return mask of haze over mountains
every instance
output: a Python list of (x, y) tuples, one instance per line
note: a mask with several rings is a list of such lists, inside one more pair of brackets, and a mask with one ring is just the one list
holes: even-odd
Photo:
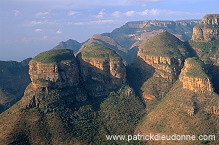
[[(15, 104), (11, 107), (4, 102), (0, 116), (0, 144), (173, 144), (218, 144), (219, 114), (219, 76), (219, 14), (208, 14), (201, 20), (175, 21), (153, 21), (129, 22), (111, 33), (97, 34), (82, 44), (74, 40), (69, 40), (61, 43), (53, 49), (39, 54), (32, 59), (27, 61), (17, 68), (2, 66), (2, 70), (8, 70), (8, 73), (1, 72), (4, 80), (8, 80), (6, 76), (11, 76), (12, 70), (23, 70), (13, 76), (22, 82), (22, 87), (28, 84), (27, 66), (29, 62), (29, 75), (31, 81), (20, 100), (20, 93), (10, 95), (10, 91), (0, 96), (1, 99)], [(183, 141), (146, 141), (106, 140), (106, 135), (131, 135), (138, 134), (145, 135), (150, 134), (167, 134), (212, 135), (216, 135), (216, 140), (194, 141), (189, 140)], [(19, 101), (10, 100), (12, 95)], [(14, 88), (9, 84), (8, 88)]]
[(137, 54), (138, 47), (142, 42), (147, 40), (155, 36), (164, 30), (166, 30), (171, 33), (178, 37), (180, 39), (184, 41), (186, 41), (190, 39), (192, 35), (192, 28), (198, 24), (199, 24), (200, 20), (192, 20), (170, 21), (166, 21), (153, 20), (149, 21), (145, 21), (129, 22), (127, 23), (123, 26), (114, 30), (110, 33), (96, 34), (91, 38), (87, 41), (83, 43), (80, 43), (74, 40), (69, 39), (68, 41), (64, 42), (62, 42), (53, 49), (67, 48), (72, 49), (75, 53), (80, 49), (84, 49), (82, 48), (94, 45), (102, 45), (110, 48), (114, 50), (119, 54), (129, 63), (133, 61)]

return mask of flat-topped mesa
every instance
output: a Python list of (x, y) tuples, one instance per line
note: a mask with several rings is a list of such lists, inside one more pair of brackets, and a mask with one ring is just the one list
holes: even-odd
[(77, 55), (77, 58), (80, 64), (80, 66), (79, 66), (82, 79), (85, 82), (91, 79), (100, 82), (107, 84), (113, 88), (113, 87), (120, 86), (120, 85), (125, 83), (126, 81), (126, 71), (125, 66), (121, 57), (113, 50), (107, 47), (101, 46), (102, 45), (97, 45), (95, 46), (89, 47), (84, 49), (81, 53)]
[(193, 30), (192, 40), (198, 42), (209, 42), (214, 40), (218, 38), (219, 38), (219, 14), (207, 14), (209, 15), (205, 15), (202, 19), (201, 23), (194, 27)]
[(201, 62), (198, 58), (194, 57), (193, 58), (189, 58), (185, 60), (184, 66), (180, 75), (179, 79), (183, 84), (183, 88), (191, 90), (195, 92), (203, 93), (212, 92), (213, 90), (213, 88), (210, 80), (208, 76), (205, 72), (203, 68), (203, 62)]
[(180, 70), (182, 67), (184, 59), (184, 55), (187, 53), (183, 42), (181, 41), (173, 35), (167, 32), (168, 31), (163, 31), (156, 36), (142, 44), (139, 48), (138, 55), (141, 58), (148, 64), (155, 68), (156, 71), (161, 77), (166, 78), (171, 80), (176, 79), (179, 74)]
[(50, 50), (39, 54), (30, 61), (29, 66), (29, 74), (32, 82), (31, 84), (32, 88), (37, 89), (35, 88), (42, 87), (56, 87), (60, 88), (77, 85), (79, 82), (79, 76), (78, 67), (72, 50), (68, 49), (53, 49), (55, 50)]

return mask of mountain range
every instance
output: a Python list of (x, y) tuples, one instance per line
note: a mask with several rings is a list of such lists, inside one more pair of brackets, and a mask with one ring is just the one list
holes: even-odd
[[(39, 54), (33, 58), (20, 62), (1, 62), (1, 80), (5, 83), (0, 84), (1, 92), (0, 96), (1, 102), (0, 127), (0, 144), (41, 145), (54, 144), (54, 145), (67, 144), (162, 144), (178, 145), (193, 144), (205, 144), (214, 145), (219, 143), (218, 137), (219, 133), (219, 82), (219, 14), (208, 14), (200, 20), (168, 21), (151, 21), (129, 22), (110, 33), (98, 34), (93, 35), (88, 41), (81, 43), (71, 39), (58, 45), (51, 50)], [(174, 141), (150, 140), (146, 141), (138, 140), (107, 140), (105, 135), (135, 135), (137, 134), (143, 135), (154, 134), (170, 135), (174, 134), (183, 135), (214, 135), (216, 140), (194, 140)], [(13, 79), (15, 83), (8, 83)]]

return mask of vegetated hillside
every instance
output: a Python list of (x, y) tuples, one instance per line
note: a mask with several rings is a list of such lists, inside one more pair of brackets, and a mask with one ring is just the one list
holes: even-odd
[(147, 55), (165, 57), (180, 57), (187, 56), (189, 55), (186, 49), (187, 49), (184, 43), (176, 37), (168, 32), (166, 31), (162, 31), (164, 32), (160, 33), (154, 37), (149, 40), (146, 41), (139, 46), (140, 50), (138, 51), (144, 51), (141, 53), (145, 53)]
[(30, 82), (30, 79), (28, 73), (28, 64), (30, 60), (31, 59), (27, 59), (20, 62), (10, 61), (0, 61), (0, 114), (3, 110), (4, 111), (10, 107), (20, 99), (23, 95), (25, 89)]
[(173, 84), (178, 78), (180, 72), (183, 65), (184, 60), (189, 54), (186, 47), (182, 41), (181, 41), (173, 35), (168, 32), (164, 31), (159, 34), (153, 38), (141, 44), (139, 48), (138, 55), (136, 59), (132, 64), (127, 67), (127, 72), (128, 80), (131, 86), (137, 90), (137, 91), (143, 98), (151, 100), (155, 103), (165, 96), (165, 95), (169, 90)]
[[(190, 46), (188, 50), (195, 49), (190, 56), (195, 56), (197, 57), (187, 58), (184, 63), (177, 81), (173, 85), (170, 90), (166, 93), (162, 99), (155, 104), (156, 101), (153, 96), (145, 96), (148, 114), (144, 118), (137, 128), (136, 133), (142, 134), (146, 135), (151, 133), (156, 134), (160, 133), (162, 134), (169, 135), (174, 133), (179, 134), (190, 134), (199, 135), (215, 135), (217, 140), (207, 140), (203, 141), (199, 140), (193, 141), (147, 141), (148, 144), (214, 144), (218, 144), (218, 133), (219, 123), (218, 125), (219, 96), (214, 92), (218, 90), (217, 84), (219, 84), (214, 81), (217, 80), (217, 76), (218, 72), (216, 70), (218, 65), (217, 61), (217, 39), (209, 42), (202, 42), (194, 40), (189, 41), (186, 46)], [(156, 88), (158, 88), (158, 82), (152, 81), (154, 82), (149, 82)], [(211, 18), (215, 18), (208, 15), (202, 20), (202, 24), (206, 24), (203, 21), (206, 17)], [(208, 19), (208, 22), (212, 22), (214, 20)], [(208, 28), (212, 28), (209, 25)], [(212, 52), (214, 49), (216, 51)], [(150, 77), (147, 81), (151, 79)], [(144, 93), (142, 96), (144, 97)]]
[[(110, 88), (105, 88), (105, 92), (100, 96), (96, 96), (96, 94), (101, 93), (100, 89), (93, 89), (91, 94), (86, 86), (91, 86), (94, 82), (86, 81), (82, 81), (81, 75), (77, 73), (78, 66), (71, 50), (60, 49), (58, 54), (56, 50), (51, 50), (38, 55), (29, 63), (30, 69), (29, 73), (32, 83), (26, 88), (25, 93), (23, 98), (9, 109), (1, 114), (0, 115), (0, 143), (3, 144), (82, 144), (108, 144), (113, 142), (106, 140), (106, 135), (117, 134), (121, 133), (126, 134), (133, 134), (135, 126), (142, 117), (144, 113), (144, 104), (138, 96), (136, 96), (133, 89), (126, 85), (125, 80), (123, 83), (115, 81), (116, 84)], [(96, 55), (107, 54), (106, 52), (111, 52), (113, 57), (107, 57), (107, 59), (118, 60), (119, 55), (112, 50), (103, 46), (96, 46), (95, 48), (102, 52), (95, 55), (86, 55), (86, 58), (103, 58)], [(59, 59), (67, 55), (65, 53), (73, 55), (68, 61)], [(101, 88), (104, 82), (100, 83), (94, 87)], [(95, 78), (91, 72), (88, 72), (91, 78)], [(102, 73), (95, 70), (91, 70), (98, 74)], [(86, 52), (94, 48), (86, 48)], [(46, 57), (50, 61), (45, 61), (44, 56)], [(96, 80), (97, 82), (101, 82), (103, 80)]]
[(93, 37), (88, 40), (88, 41), (83, 44), (78, 53), (81, 51), (83, 51), (85, 48), (93, 46), (98, 45), (104, 46), (110, 48), (120, 55), (124, 60), (125, 61), (128, 63), (130, 63), (132, 60), (133, 59), (129, 57), (132, 57), (136, 54), (130, 55), (128, 54), (128, 50), (125, 48), (124, 48), (115, 40), (109, 37), (98, 34), (96, 34), (92, 36)]
[[(196, 58), (190, 58), (186, 59), (185, 64), (181, 72), (179, 79), (165, 96), (159, 103), (142, 121), (137, 128), (136, 133), (144, 134), (145, 135), (150, 133), (155, 134), (161, 133), (162, 134), (170, 135), (174, 133), (181, 135), (191, 134), (198, 135), (216, 135), (217, 137), (219, 124), (218, 123), (219, 96), (214, 92), (209, 78), (204, 71), (202, 62)], [(216, 144), (219, 142), (217, 140), (207, 141), (193, 141), (148, 141), (149, 144), (203, 144), (207, 143), (212, 144)]]

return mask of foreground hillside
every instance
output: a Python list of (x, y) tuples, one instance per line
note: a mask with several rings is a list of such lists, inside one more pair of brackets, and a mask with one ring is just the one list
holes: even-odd
[[(104, 137), (108, 134), (132, 134), (136, 125), (144, 113), (144, 104), (135, 94), (133, 89), (126, 84), (124, 65), (120, 56), (110, 49), (102, 46), (87, 48), (80, 54), (80, 58), (76, 61), (72, 51), (68, 49), (60, 49), (44, 52), (38, 55), (29, 62), (29, 71), (31, 82), (25, 91), (24, 97), (9, 109), (0, 115), (0, 144), (87, 144), (98, 144), (107, 143)], [(93, 65), (100, 66), (96, 69)]]

